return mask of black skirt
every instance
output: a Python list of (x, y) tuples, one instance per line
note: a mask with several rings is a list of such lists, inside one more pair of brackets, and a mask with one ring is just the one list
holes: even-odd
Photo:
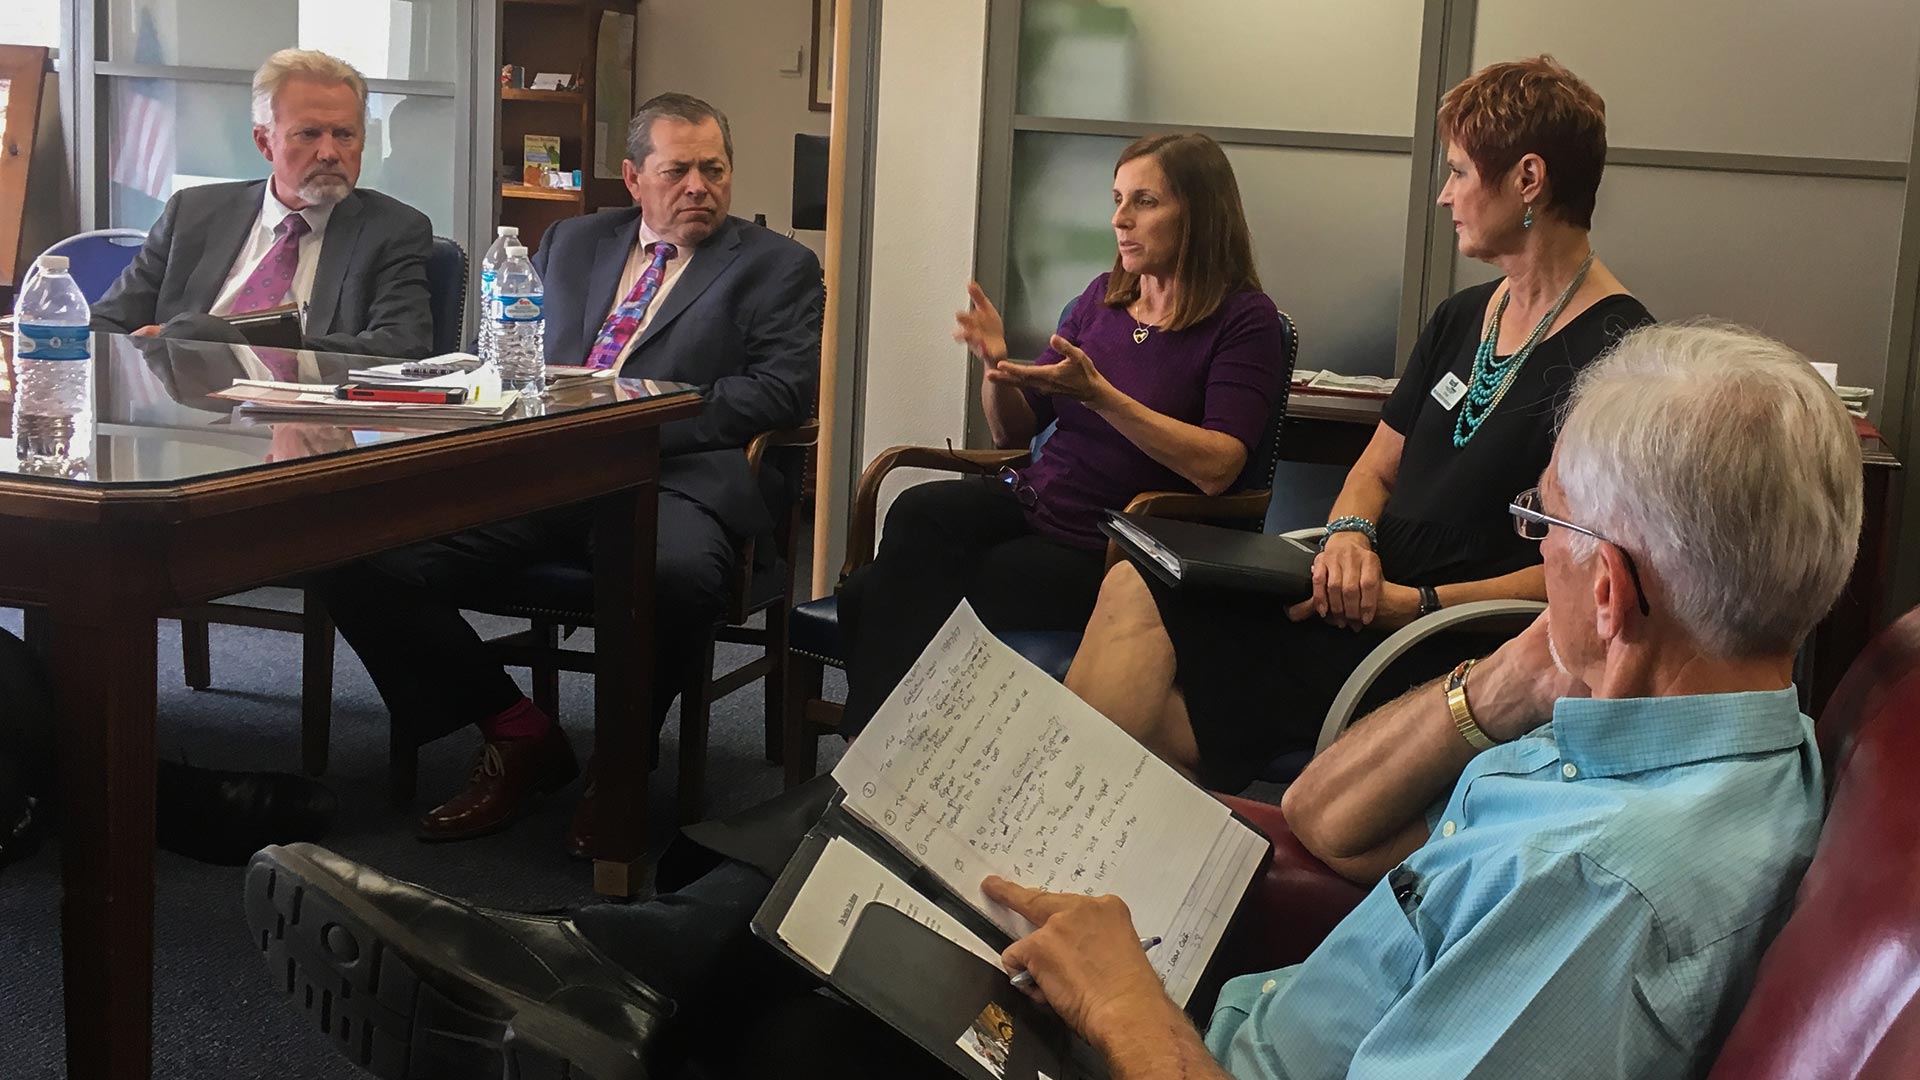
[[(1210, 789), (1231, 793), (1243, 790), (1279, 755), (1314, 748), (1328, 711), (1349, 675), (1389, 634), (1381, 630), (1343, 630), (1316, 618), (1296, 623), (1287, 618), (1286, 605), (1269, 597), (1224, 590), (1172, 589), (1147, 576), (1176, 655), (1175, 682), (1182, 692), (1201, 759), (1201, 781)], [(1460, 634), (1431, 639), (1413, 650), (1362, 697), (1359, 716), (1426, 681), (1442, 676), (1462, 659), (1488, 653), (1500, 640), (1483, 635)]]

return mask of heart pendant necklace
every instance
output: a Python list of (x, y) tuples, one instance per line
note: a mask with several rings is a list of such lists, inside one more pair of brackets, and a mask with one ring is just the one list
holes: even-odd
[(1136, 327), (1132, 335), (1133, 339), (1136, 344), (1141, 344), (1145, 342), (1149, 335), (1151, 329), (1147, 326), (1137, 322)]

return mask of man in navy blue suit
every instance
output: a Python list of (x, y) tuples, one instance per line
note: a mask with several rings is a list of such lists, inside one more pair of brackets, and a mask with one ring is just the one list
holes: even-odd
[[(694, 642), (722, 611), (737, 544), (772, 530), (769, 506), (747, 467), (744, 446), (759, 432), (800, 424), (810, 416), (815, 395), (824, 295), (819, 263), (808, 248), (730, 215), (733, 153), (726, 117), (709, 104), (683, 94), (663, 94), (643, 104), (630, 125), (622, 177), (637, 206), (558, 222), (543, 237), (535, 259), (545, 287), (546, 359), (552, 364), (618, 366), (621, 376), (693, 383), (705, 398), (702, 413), (662, 428), (656, 590), (655, 725), (680, 689), (700, 674)], [(485, 740), (468, 786), (422, 819), (422, 839), (455, 841), (507, 827), (531, 797), (563, 785), (578, 773), (576, 760), (562, 732), (487, 654), (458, 609), (463, 596), (515, 567), (589, 556), (590, 509), (574, 506), (382, 555), (326, 574), (319, 587), (343, 635), (361, 657), (394, 718), (423, 742), (477, 724)], [(567, 838), (569, 850), (585, 855), (594, 829), (590, 782)]]

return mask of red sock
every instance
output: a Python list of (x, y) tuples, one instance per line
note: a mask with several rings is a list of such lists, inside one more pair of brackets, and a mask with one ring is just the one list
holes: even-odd
[(556, 726), (551, 718), (528, 698), (522, 696), (514, 705), (480, 722), (480, 728), (485, 738), (490, 741), (509, 739), (536, 739), (544, 736)]

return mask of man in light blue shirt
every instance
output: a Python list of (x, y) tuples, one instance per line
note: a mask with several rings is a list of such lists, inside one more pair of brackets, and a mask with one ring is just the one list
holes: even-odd
[(1823, 783), (1810, 721), (1799, 713), (1790, 679), (1797, 646), (1838, 594), (1853, 561), (1861, 511), (1859, 445), (1843, 406), (1802, 358), (1775, 342), (1726, 327), (1676, 326), (1641, 329), (1581, 376), (1542, 486), (1514, 500), (1515, 529), (1543, 543), (1550, 611), (1498, 652), (1377, 711), (1312, 763), (1282, 802), (1298, 839), (1342, 874), (1375, 887), (1302, 965), (1228, 982), (1203, 1039), (1157, 987), (1120, 901), (1049, 894), (994, 880), (990, 889), (1042, 927), (1007, 951), (1008, 965), (1032, 970), (1041, 994), (1101, 1051), (1116, 1077), (1354, 1078), (1681, 1077), (1702, 1073), (1744, 1000), (1762, 950), (1783, 920), (1818, 837)]
[[(1515, 529), (1542, 544), (1549, 612), (1496, 653), (1375, 712), (1313, 762), (1287, 793), (1283, 808), (1298, 839), (1340, 873), (1374, 888), (1302, 965), (1229, 981), (1204, 1036), (1162, 989), (1121, 899), (1048, 893), (990, 877), (986, 890), (1039, 927), (1002, 956), (1099, 1054), (1113, 1080), (1332, 1080), (1685, 1077), (1701, 1073), (1744, 999), (1761, 951), (1783, 919), (1818, 836), (1823, 781), (1809, 723), (1797, 710), (1790, 674), (1797, 646), (1837, 596), (1853, 560), (1861, 515), (1859, 444), (1843, 405), (1803, 358), (1776, 342), (1733, 328), (1698, 325), (1642, 328), (1581, 374), (1542, 486), (1513, 500)], [(393, 879), (317, 847), (267, 848), (248, 870), (248, 920), (276, 982), (327, 1029), (359, 1033), (329, 1041), (375, 1074), (493, 1075), (541, 1063), (595, 1080), (666, 1075), (664, 1046), (688, 1046), (720, 1057), (708, 1076), (921, 1076), (938, 1070), (926, 1053), (858, 1010), (829, 1002), (748, 932), (748, 922), (821, 803), (781, 798), (703, 835), (721, 863), (649, 902), (546, 917), (491, 911)], [(336, 984), (355, 991), (337, 999), (298, 992)], [(388, 959), (369, 968), (361, 941)]]

